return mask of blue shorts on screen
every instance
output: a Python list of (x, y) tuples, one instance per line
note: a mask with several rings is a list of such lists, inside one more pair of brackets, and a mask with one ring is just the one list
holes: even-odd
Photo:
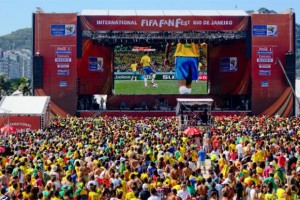
[(154, 74), (154, 73), (153, 69), (149, 66), (145, 66), (143, 69), (144, 74), (150, 75), (148, 74)]
[(188, 79), (189, 77), (189, 72), (191, 72), (191, 77), (190, 75), (191, 80), (198, 80), (198, 58), (194, 57), (176, 57), (175, 60), (175, 76), (174, 78), (178, 80)]

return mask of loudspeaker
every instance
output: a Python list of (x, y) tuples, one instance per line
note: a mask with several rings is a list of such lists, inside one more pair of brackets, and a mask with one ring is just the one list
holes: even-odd
[(33, 88), (35, 89), (39, 89), (43, 88), (43, 56), (37, 55), (39, 56), (34, 56), (33, 59)]
[(289, 79), (291, 83), (293, 88), (295, 89), (296, 70), (295, 67), (296, 69), (296, 61), (295, 54), (291, 54), (289, 53), (285, 55), (285, 69), (287, 76)]

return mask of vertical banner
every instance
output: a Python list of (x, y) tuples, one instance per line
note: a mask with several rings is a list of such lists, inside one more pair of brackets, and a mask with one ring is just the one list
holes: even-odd
[(43, 80), (43, 89), (46, 95), (51, 96), (51, 100), (63, 110), (72, 115), (75, 115), (77, 102), (76, 103), (77, 79), (77, 57), (76, 59), (77, 51), (77, 14), (75, 13), (66, 14), (48, 13), (38, 13), (34, 15), (35, 18), (34, 23), (34, 50), (44, 57)]
[[(285, 107), (283, 107), (289, 103), (284, 104), (284, 101), (281, 102), (282, 96), (288, 87), (284, 74), (277, 60), (279, 59), (282, 63), (285, 63), (285, 54), (289, 52), (294, 52), (293, 40), (294, 36), (293, 14), (253, 14), (252, 17), (252, 111), (254, 115), (262, 114), (280, 114), (284, 112)], [(267, 110), (269, 112), (263, 112)]]

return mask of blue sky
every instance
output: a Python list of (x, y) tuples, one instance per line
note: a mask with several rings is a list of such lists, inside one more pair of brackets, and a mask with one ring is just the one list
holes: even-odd
[(281, 12), (289, 8), (293, 8), (296, 15), (296, 22), (300, 24), (300, 0), (181, 0), (183, 1), (175, 0), (147, 0), (149, 1), (141, 0), (0, 0), (0, 36), (10, 33), (18, 29), (32, 27), (32, 13), (36, 11), (36, 7), (41, 7), (46, 12), (53, 13), (51, 12), (60, 13), (79, 12), (84, 9), (95, 9), (126, 10), (133, 9), (144, 10), (220, 10), (232, 10), (236, 9), (241, 10), (257, 10), (262, 7), (264, 7), (277, 12)]

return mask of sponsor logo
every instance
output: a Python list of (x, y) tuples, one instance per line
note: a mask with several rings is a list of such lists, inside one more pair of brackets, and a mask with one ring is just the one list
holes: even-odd
[(122, 75), (118, 75), (114, 77), (116, 78), (114, 79), (119, 80), (125, 80), (130, 79), (133, 77), (131, 76)]
[(262, 81), (261, 83), (261, 87), (269, 87), (269, 82), (267, 81)]
[(73, 60), (70, 58), (55, 58), (55, 62), (70, 62)]
[(253, 25), (252, 28), (252, 32), (253, 36), (267, 37), (272, 36), (278, 36), (278, 29), (277, 25)]
[(74, 24), (52, 24), (51, 27), (51, 36), (75, 36), (76, 34), (76, 25)]
[(174, 75), (163, 75), (162, 78), (164, 80), (173, 80), (174, 79)]
[(270, 76), (271, 74), (271, 70), (259, 70), (259, 75), (264, 76)]
[(103, 58), (97, 57), (89, 57), (89, 71), (93, 71), (102, 72), (103, 70), (103, 62), (104, 62)]
[(269, 64), (259, 64), (259, 68), (262, 69), (270, 69), (271, 67), (271, 65)]
[(257, 62), (268, 63), (272, 63), (273, 62), (273, 58), (257, 58)]
[(57, 68), (69, 68), (69, 64), (57, 64)]
[(60, 87), (67, 87), (67, 81), (60, 81), (59, 84)]
[(69, 75), (69, 69), (60, 69), (58, 70), (57, 71), (57, 75)]

